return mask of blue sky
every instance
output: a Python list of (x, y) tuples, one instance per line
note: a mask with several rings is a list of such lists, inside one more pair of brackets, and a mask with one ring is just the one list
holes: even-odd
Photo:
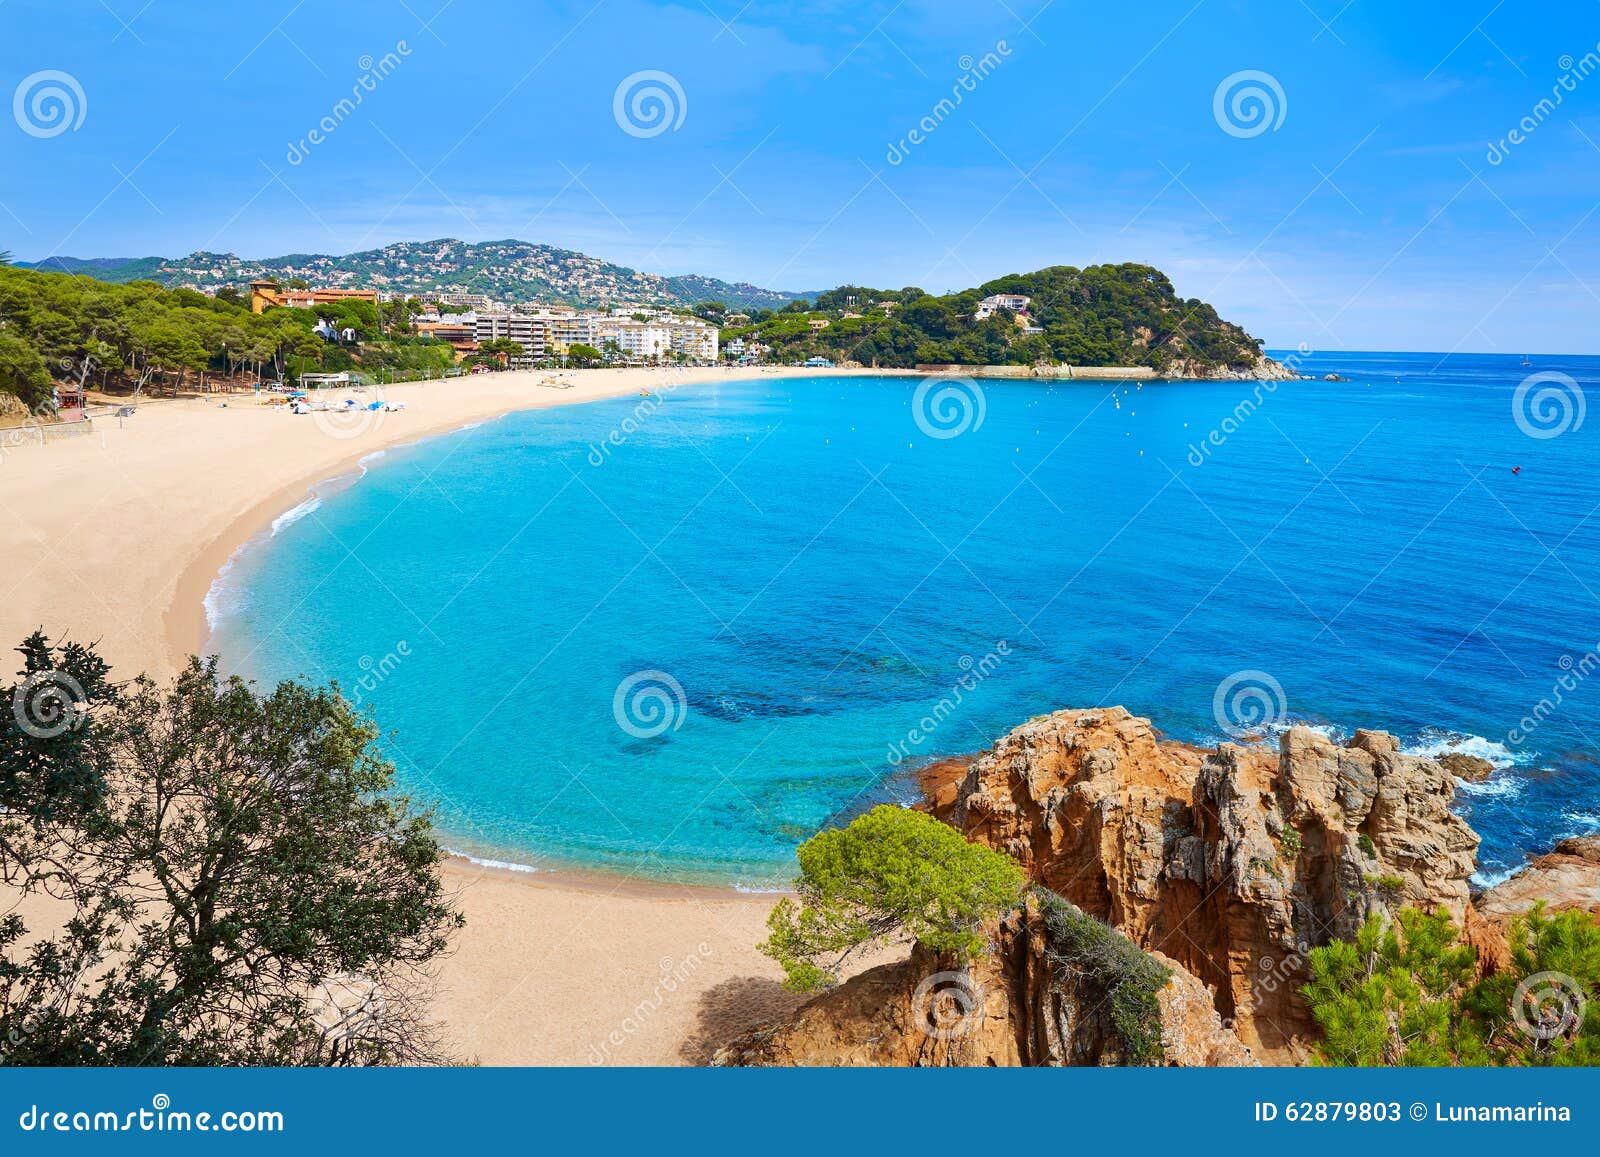
[[(0, 96), (13, 95), (12, 118), (0, 117), (0, 245), (19, 257), (344, 252), (402, 239), (511, 237), (556, 244), (659, 273), (694, 272), (795, 290), (852, 282), (945, 290), (1044, 265), (1136, 260), (1166, 269), (1183, 295), (1202, 297), (1275, 347), (1600, 353), (1600, 69), (1579, 78), (1600, 43), (1600, 3), (1448, 2), (1189, 0), (1090, 5), (1078, 0), (863, 0), (859, 2), (390, 0), (210, 5), (180, 0), (0, 0)], [(646, 70), (671, 76), (675, 128), (619, 122), (614, 101), (625, 78)], [(1229, 92), (1255, 82), (1274, 107), (1270, 125), (1229, 117)], [(28, 99), (45, 87), (64, 89), (79, 113), (64, 130)], [(358, 108), (335, 109), (376, 68)], [(336, 125), (320, 143), (300, 147), (324, 117)], [(1527, 117), (1536, 126), (1514, 145), (1507, 137)], [(960, 105), (937, 109), (967, 75)]]

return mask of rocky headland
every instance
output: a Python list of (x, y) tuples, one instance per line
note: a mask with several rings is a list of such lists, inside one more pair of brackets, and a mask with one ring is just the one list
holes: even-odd
[(1600, 837), (1568, 840), (1504, 884), (1475, 896), (1469, 883), (1480, 838), (1451, 809), (1457, 778), (1441, 762), (1404, 754), (1389, 733), (1360, 730), (1344, 745), (1300, 726), (1281, 733), (1277, 745), (1220, 743), (1214, 750), (1161, 739), (1149, 721), (1113, 708), (1060, 711), (1017, 727), (975, 760), (947, 760), (924, 775), (928, 810), (976, 842), (1016, 858), (1036, 887), (1025, 906), (991, 929), (992, 953), (965, 970), (920, 948), (825, 991), (785, 1020), (746, 1033), (716, 1054), (721, 1064), (912, 1064), (975, 1065), (1154, 1064), (1190, 1065), (1295, 1064), (1305, 1061), (1316, 1034), (1303, 1000), (1311, 949), (1353, 935), (1370, 916), (1409, 907), (1449, 913), (1487, 972), (1504, 965), (1509, 923), (1537, 903), (1600, 912)]

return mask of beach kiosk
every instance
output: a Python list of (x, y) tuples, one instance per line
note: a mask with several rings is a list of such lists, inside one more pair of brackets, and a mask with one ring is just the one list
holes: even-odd
[(299, 376), (299, 391), (303, 396), (296, 407), (296, 413), (345, 408), (343, 403), (330, 404), (328, 400), (330, 391), (335, 394), (350, 390), (362, 390), (365, 386), (347, 371), (334, 373), (304, 373)]

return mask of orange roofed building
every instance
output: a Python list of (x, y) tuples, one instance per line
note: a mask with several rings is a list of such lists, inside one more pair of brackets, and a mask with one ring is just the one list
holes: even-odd
[(268, 308), (276, 306), (307, 308), (350, 300), (363, 300), (377, 304), (377, 293), (373, 290), (339, 289), (289, 289), (280, 287), (278, 282), (271, 280), (259, 280), (250, 282), (252, 313), (262, 313)]

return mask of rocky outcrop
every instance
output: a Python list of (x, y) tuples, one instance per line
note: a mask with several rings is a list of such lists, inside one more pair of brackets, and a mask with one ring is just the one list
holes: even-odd
[(1312, 1029), (1297, 991), (1305, 981), (1308, 949), (1353, 934), (1371, 912), (1407, 905), (1448, 911), (1460, 922), (1471, 921), (1468, 884), (1479, 839), (1449, 808), (1455, 781), (1436, 762), (1402, 755), (1393, 736), (1363, 730), (1344, 747), (1303, 727), (1283, 733), (1277, 754), (1264, 746), (1224, 744), (1211, 751), (1159, 740), (1149, 722), (1118, 708), (1059, 712), (1019, 727), (972, 764), (951, 805), (939, 813), (973, 839), (1015, 856), (1036, 881), (1128, 935), (1137, 945), (1173, 958), (1215, 993), (1215, 1007), (1257, 1055), (1279, 1061), (1297, 1060)]
[(0, 388), (0, 429), (25, 425), (34, 416), (29, 407), (16, 395)]
[[(1436, 761), (1403, 755), (1394, 736), (1363, 730), (1343, 745), (1302, 726), (1283, 732), (1277, 745), (1224, 743), (1213, 749), (1162, 740), (1148, 721), (1113, 708), (1056, 712), (1014, 729), (974, 761), (947, 761), (923, 773), (928, 809), (978, 842), (1014, 857), (1038, 887), (1028, 907), (993, 930), (994, 954), (972, 965), (968, 990), (956, 989), (979, 1020), (956, 1037), (928, 1031), (926, 984), (960, 970), (916, 950), (908, 961), (871, 970), (809, 1002), (791, 1021), (746, 1035), (720, 1055), (729, 1064), (1206, 1064), (1293, 1063), (1303, 1060), (1315, 1032), (1301, 997), (1311, 948), (1354, 935), (1368, 917), (1408, 906), (1450, 912), (1490, 969), (1505, 956), (1504, 934), (1468, 894), (1479, 837), (1450, 810), (1456, 779)], [(1600, 849), (1586, 846), (1540, 862), (1579, 899), (1600, 879)], [(1109, 1007), (1127, 1008), (1128, 989), (1111, 998), (1107, 976), (1147, 976), (1160, 980), (1138, 990), (1151, 1034), (1131, 1040)]]
[(1460, 752), (1448, 752), (1437, 756), (1437, 762), (1455, 777), (1468, 782), (1482, 782), (1488, 779), (1494, 770), (1494, 764), (1486, 759)]
[(1298, 380), (1299, 374), (1272, 358), (1263, 355), (1251, 366), (1236, 367), (1210, 364), (1194, 359), (1176, 359), (1163, 377), (1216, 380), (1255, 381), (1279, 381)]
[(1553, 852), (1538, 859), (1509, 879), (1481, 894), (1476, 901), (1476, 907), (1490, 922), (1503, 929), (1514, 919), (1525, 914), (1541, 901), (1550, 912), (1574, 909), (1588, 911), (1600, 917), (1600, 835), (1566, 839), (1557, 844)]
[(1254, 1064), (1253, 1058), (1217, 1015), (1209, 990), (1175, 961), (1139, 950), (1126, 938), (1049, 896), (1034, 896), (1023, 909), (994, 928), (993, 952), (965, 967), (916, 947), (907, 960), (870, 969), (813, 999), (786, 1022), (749, 1031), (716, 1053), (713, 1064), (730, 1066), (1036, 1066), (1153, 1064), (1189, 1066)]

